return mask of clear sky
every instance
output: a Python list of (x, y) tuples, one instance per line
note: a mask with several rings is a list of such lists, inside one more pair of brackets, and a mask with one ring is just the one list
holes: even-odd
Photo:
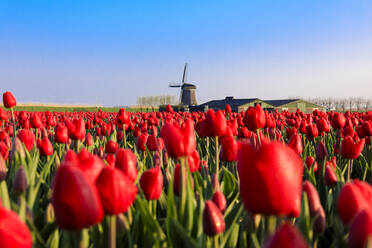
[(372, 96), (372, 1), (364, 0), (254, 0), (239, 0), (210, 1), (204, 0), (170, 1), (120, 1), (66, 0), (62, 1), (0, 0), (0, 91), (11, 90), (19, 102), (79, 103), (110, 105), (134, 105), (138, 96), (169, 94), (174, 95), (179, 93), (177, 89), (167, 87), (170, 82), (180, 82), (184, 63), (189, 62), (188, 80), (197, 84), (197, 100), (202, 102), (227, 96), (243, 97), (274, 98), (329, 96)]

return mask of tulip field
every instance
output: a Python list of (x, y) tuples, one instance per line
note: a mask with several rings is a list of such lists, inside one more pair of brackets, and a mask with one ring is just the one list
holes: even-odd
[(16, 111), (16, 97), (10, 92), (4, 92), (0, 115), (0, 248), (34, 247), (254, 247), (372, 247), (372, 112), (320, 112), (316, 110), (311, 113), (266, 111), (258, 105), (240, 113), (232, 112), (228, 105), (222, 110), (203, 112), (176, 112), (168, 105), (165, 112), (129, 112), (124, 109), (114, 112), (50, 112)]

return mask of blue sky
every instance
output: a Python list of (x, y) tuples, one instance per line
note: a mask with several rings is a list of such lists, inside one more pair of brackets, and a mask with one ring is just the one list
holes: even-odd
[(189, 62), (189, 81), (197, 83), (197, 99), (201, 102), (225, 96), (271, 98), (330, 96), (372, 96), (372, 1), (360, 0), (317, 0), (291, 1), (287, 0), (225, 1), (160, 1), (51, 1), (1, 0), (0, 5), (0, 91), (13, 91), (19, 102), (79, 103), (110, 105), (130, 105), (135, 103), (138, 96), (169, 94), (174, 95), (179, 93), (177, 89), (167, 87), (170, 82), (176, 82), (181, 79), (184, 62)]

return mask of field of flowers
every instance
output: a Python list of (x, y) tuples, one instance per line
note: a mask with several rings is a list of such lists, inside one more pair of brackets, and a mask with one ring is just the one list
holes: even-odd
[(130, 113), (121, 108), (118, 112), (37, 112), (15, 111), (16, 100), (11, 92), (4, 92), (3, 98), (4, 109), (0, 107), (0, 248), (27, 247), (258, 247), (366, 247), (372, 245), (372, 188), (370, 184), (372, 173), (372, 112), (323, 113), (316, 110), (312, 114), (265, 111), (258, 105), (240, 113), (233, 113), (227, 104), (225, 110), (187, 113), (174, 112), (169, 105), (166, 112)]

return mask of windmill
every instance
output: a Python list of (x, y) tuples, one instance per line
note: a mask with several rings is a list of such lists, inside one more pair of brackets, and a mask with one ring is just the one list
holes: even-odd
[(180, 101), (181, 104), (183, 105), (192, 106), (197, 105), (196, 96), (196, 85), (190, 83), (186, 83), (186, 78), (188, 70), (188, 65), (189, 64), (185, 63), (183, 74), (182, 81), (181, 83), (173, 83), (169, 84), (169, 87), (176, 88), (181, 88)]

